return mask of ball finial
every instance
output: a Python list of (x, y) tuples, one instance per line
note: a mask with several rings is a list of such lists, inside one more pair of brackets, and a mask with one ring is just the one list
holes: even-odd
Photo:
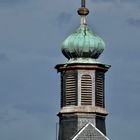
[(81, 25), (86, 25), (87, 24), (86, 17), (89, 13), (88, 7), (87, 9), (86, 6), (86, 0), (81, 0), (81, 8), (77, 9), (79, 10), (77, 11), (81, 18)]
[(85, 0), (81, 0), (81, 8), (77, 9), (79, 10), (77, 11), (80, 16), (87, 16), (89, 13), (89, 11), (86, 7), (86, 1)]

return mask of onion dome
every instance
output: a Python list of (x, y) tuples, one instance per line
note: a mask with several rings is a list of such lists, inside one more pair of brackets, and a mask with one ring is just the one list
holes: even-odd
[(103, 51), (105, 47), (105, 43), (104, 42), (100, 37), (95, 34), (92, 33), (87, 25), (81, 25), (76, 31), (67, 38), (66, 39), (63, 43), (62, 48), (62, 52), (67, 59), (70, 60), (79, 60), (78, 58), (82, 59), (83, 57), (83, 61), (86, 57), (86, 61), (88, 59), (93, 59), (94, 63), (95, 62), (97, 58), (98, 59), (100, 55)]
[(86, 7), (82, 5), (82, 6), (78, 11), (78, 13), (81, 17), (81, 24), (79, 28), (73, 33), (65, 39), (62, 45), (62, 52), (67, 59), (68, 59), (68, 63), (98, 63), (98, 61), (97, 60), (103, 51), (105, 47), (105, 44), (103, 40), (98, 36), (90, 30), (86, 22), (86, 15), (88, 15), (89, 11)]

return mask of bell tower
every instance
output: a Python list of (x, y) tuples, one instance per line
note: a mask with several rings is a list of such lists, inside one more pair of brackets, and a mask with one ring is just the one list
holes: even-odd
[[(63, 42), (61, 50), (64, 55), (68, 60), (65, 64), (59, 64), (55, 67), (60, 74), (61, 82), (61, 108), (58, 114), (59, 120), (59, 136), (58, 140), (73, 140), (77, 133), (83, 129), (84, 127), (87, 128), (87, 124), (91, 124), (91, 128), (93, 125), (106, 138), (106, 129), (105, 120), (108, 113), (106, 112), (105, 107), (105, 74), (111, 66), (104, 64), (100, 63), (98, 59), (105, 47), (104, 41), (98, 36), (91, 31), (87, 24), (86, 17), (89, 13), (89, 11), (86, 7), (85, 0), (81, 0), (81, 8), (79, 8), (78, 13), (81, 18), (81, 22), (79, 28), (68, 37)], [(97, 138), (93, 140), (98, 140)]]

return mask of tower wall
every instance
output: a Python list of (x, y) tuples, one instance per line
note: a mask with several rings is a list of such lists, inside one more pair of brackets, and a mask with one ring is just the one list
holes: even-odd
[(100, 131), (106, 135), (105, 119), (107, 114), (105, 110), (104, 91), (104, 73), (108, 70), (109, 66), (108, 65), (98, 64), (73, 64), (65, 65), (61, 64), (63, 65), (57, 65), (56, 68), (61, 74), (61, 109), (58, 115), (59, 117), (59, 140), (70, 140), (71, 137), (84, 126), (89, 122), (95, 125)]

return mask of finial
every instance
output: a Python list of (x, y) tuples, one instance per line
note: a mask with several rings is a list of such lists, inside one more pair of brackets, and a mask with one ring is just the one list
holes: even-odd
[(79, 15), (83, 15), (87, 16), (89, 13), (89, 11), (86, 7), (86, 1), (85, 0), (81, 0), (81, 8), (79, 8), (78, 13)]
[(81, 17), (81, 25), (85, 25), (86, 23), (86, 17), (89, 13), (89, 11), (86, 7), (86, 0), (81, 0), (81, 8), (79, 8), (77, 12), (78, 12), (78, 13)]

